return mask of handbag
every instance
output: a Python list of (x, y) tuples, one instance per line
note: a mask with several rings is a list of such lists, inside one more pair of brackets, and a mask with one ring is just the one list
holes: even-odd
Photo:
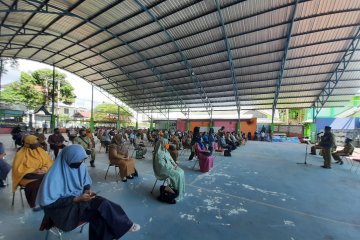
[(179, 195), (178, 191), (176, 189), (170, 188), (172, 187), (162, 185), (161, 187), (160, 185), (160, 194), (157, 199), (162, 202), (165, 202), (171, 204), (175, 204), (176, 202), (175, 198)]
[(224, 156), (231, 156), (231, 152), (229, 150), (225, 150), (224, 152)]

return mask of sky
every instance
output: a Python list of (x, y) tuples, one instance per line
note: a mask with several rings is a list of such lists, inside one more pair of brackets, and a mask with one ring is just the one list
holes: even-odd
[[(75, 104), (76, 107), (82, 107), (86, 108), (90, 110), (91, 108), (91, 86), (88, 82), (77, 76), (67, 71), (61, 69), (57, 68), (55, 70), (66, 74), (66, 78), (71, 84), (74, 88), (74, 92), (77, 97)], [(48, 69), (52, 69), (52, 66), (45, 64), (29, 60), (25, 60), (19, 59), (18, 62), (19, 64), (17, 69), (13, 69), (8, 66), (7, 65), (8, 73), (3, 75), (1, 81), (1, 85), (3, 89), (7, 84), (12, 83), (19, 80), (20, 76), (20, 72), (23, 71), (29, 73), (39, 69), (47, 68)], [(99, 104), (104, 103), (114, 103), (106, 97), (104, 95), (94, 88), (94, 107)]]

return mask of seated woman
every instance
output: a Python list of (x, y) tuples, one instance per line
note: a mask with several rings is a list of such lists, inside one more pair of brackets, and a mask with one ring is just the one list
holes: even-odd
[(119, 173), (121, 178), (123, 182), (127, 182), (127, 179), (133, 179), (134, 176), (137, 176), (137, 173), (135, 169), (135, 163), (134, 159), (130, 158), (128, 155), (128, 150), (123, 144), (121, 135), (115, 135), (112, 140), (111, 144), (109, 146), (109, 157), (110, 163), (119, 166), (120, 171)]
[(44, 218), (47, 222), (53, 222), (55, 226), (64, 231), (70, 231), (76, 228), (80, 222), (89, 222), (89, 240), (107, 240), (118, 239), (128, 232), (138, 231), (141, 226), (132, 222), (120, 206), (104, 198), (98, 196), (89, 189), (92, 182), (86, 167), (83, 163), (88, 156), (82, 146), (75, 144), (64, 148), (56, 160), (53, 166), (45, 177), (43, 182), (40, 187), (37, 202), (44, 210), (45, 215)]
[(204, 145), (200, 142), (196, 142), (194, 148), (195, 146), (195, 151), (199, 161), (200, 171), (203, 172), (208, 172), (213, 166), (214, 156), (211, 156), (211, 152), (207, 150), (206, 149)]
[(136, 158), (139, 159), (144, 159), (147, 151), (147, 149), (142, 139), (141, 138), (142, 134), (139, 132), (138, 132), (135, 139), (133, 144), (136, 151)]
[(5, 158), (6, 152), (5, 154), (5, 149), (3, 143), (0, 142), (0, 187), (5, 187), (7, 186), (6, 182), (7, 176), (11, 169), (11, 166), (6, 162)]
[(184, 172), (173, 160), (170, 154), (166, 149), (164, 145), (167, 143), (164, 138), (160, 137), (156, 144), (153, 159), (153, 167), (156, 178), (160, 179), (164, 179), (169, 176), (171, 187), (177, 190), (179, 194), (176, 200), (182, 200), (184, 196), (185, 190), (185, 181)]
[(14, 193), (18, 185), (25, 186), (25, 194), (28, 202), (30, 206), (34, 210), (38, 210), (38, 208), (35, 208), (35, 202), (38, 190), (41, 183), (46, 172), (49, 170), (53, 163), (52, 159), (50, 157), (41, 146), (39, 142), (37, 137), (33, 135), (26, 135), (23, 140), (24, 144), (23, 146), (16, 154), (13, 161), (12, 172), (12, 189)]

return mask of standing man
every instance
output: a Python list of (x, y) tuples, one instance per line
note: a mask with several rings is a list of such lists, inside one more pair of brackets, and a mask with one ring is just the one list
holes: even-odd
[(43, 134), (47, 134), (48, 125), (46, 121), (45, 121), (42, 126), (43, 128)]
[(54, 134), (50, 135), (48, 139), (48, 143), (50, 144), (50, 150), (51, 148), (54, 152), (55, 158), (56, 158), (59, 152), (59, 149), (63, 149), (65, 146), (64, 144), (65, 140), (61, 133), (60, 132), (59, 128), (55, 128), (54, 130)]
[(331, 150), (335, 145), (335, 136), (332, 134), (330, 125), (325, 127), (325, 132), (320, 143), (318, 144), (322, 147), (323, 151), (324, 155), (323, 153), (324, 165), (320, 167), (322, 167), (327, 169), (331, 169)]
[(78, 144), (82, 146), (84, 149), (87, 155), (91, 155), (91, 159), (90, 163), (91, 167), (95, 167), (94, 161), (95, 161), (96, 152), (95, 149), (95, 145), (93, 141), (89, 138), (87, 134), (86, 129), (80, 129), (79, 134), (79, 136), (74, 139), (74, 144)]

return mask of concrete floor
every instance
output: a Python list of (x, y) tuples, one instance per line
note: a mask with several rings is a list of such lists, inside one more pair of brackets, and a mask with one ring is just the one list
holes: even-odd
[[(228, 239), (267, 239), (286, 240), (345, 239), (343, 240), (360, 239), (360, 173), (350, 172), (348, 165), (333, 164), (333, 168), (329, 170), (320, 168), (323, 159), (319, 156), (308, 156), (307, 160), (311, 165), (298, 165), (297, 162), (304, 162), (305, 144), (250, 142), (233, 152), (232, 157), (216, 156), (214, 167), (209, 173), (203, 174), (192, 169), (194, 162), (187, 161), (188, 153), (181, 157), (180, 166), (184, 169), (186, 178), (186, 198), (175, 205), (169, 205), (157, 201), (159, 182), (153, 195), (149, 194), (155, 180), (149, 150), (145, 160), (135, 160), (140, 177), (125, 183), (116, 181), (113, 168), (106, 182), (104, 178), (108, 161), (105, 153), (97, 154), (96, 169), (88, 168), (93, 180), (93, 190), (100, 191), (99, 195), (103, 196), (121, 205), (133, 221), (140, 224), (142, 228), (139, 232), (126, 234), (123, 238), (128, 240), (151, 239), (205, 239), (209, 240)], [(44, 212), (32, 212), (25, 201), (25, 208), (21, 207), (20, 197), (17, 192), (15, 207), (11, 207), (11, 188), (0, 189), (0, 239), (25, 239), (32, 240), (45, 239), (45, 233), (38, 230)], [(0, 141), (5, 142), (9, 163), (15, 153), (11, 148), (10, 135), (0, 135)], [(65, 239), (88, 239), (87, 226), (82, 234), (75, 230), (65, 234)], [(50, 239), (57, 239), (52, 234)]]

